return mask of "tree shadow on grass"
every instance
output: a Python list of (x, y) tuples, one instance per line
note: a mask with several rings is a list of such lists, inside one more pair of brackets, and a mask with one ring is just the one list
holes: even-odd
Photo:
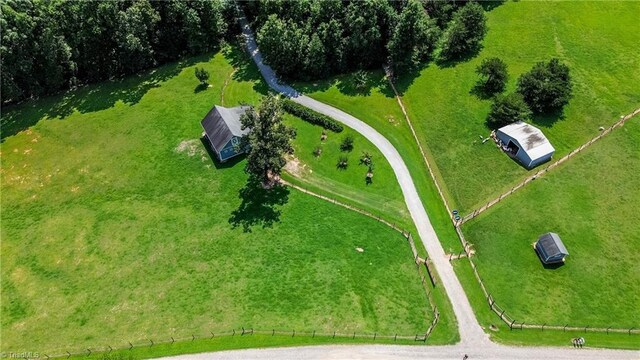
[(483, 100), (487, 100), (491, 99), (496, 95), (500, 93), (499, 91), (493, 93), (486, 90), (485, 86), (484, 85), (481, 81), (478, 81), (472, 88), (469, 92), (470, 95), (475, 95), (478, 99)]
[(281, 211), (278, 207), (285, 205), (288, 201), (289, 193), (289, 189), (282, 185), (276, 185), (269, 189), (265, 189), (259, 181), (250, 176), (244, 188), (239, 191), (239, 196), (241, 203), (237, 209), (232, 212), (229, 222), (233, 228), (241, 227), (245, 233), (252, 232), (253, 227), (258, 226), (265, 228), (270, 228), (275, 223), (280, 221)]
[(228, 62), (234, 67), (235, 71), (232, 77), (234, 80), (242, 82), (254, 82), (253, 89), (260, 94), (265, 95), (269, 94), (269, 89), (257, 67), (250, 57), (247, 55), (245, 48), (241, 45), (236, 46), (230, 46), (224, 49), (223, 55)]
[(194, 93), (199, 93), (209, 88), (209, 86), (208, 84), (204, 84), (200, 83), (194, 89)]
[(557, 121), (566, 119), (564, 113), (562, 109), (558, 109), (547, 113), (537, 114), (532, 115), (532, 122), (536, 125), (547, 128), (551, 128)]
[(448, 59), (436, 59), (435, 61), (436, 65), (440, 68), (451, 68), (457, 66), (458, 64), (467, 62), (476, 57), (477, 57), (483, 48), (483, 44), (479, 44), (475, 48), (466, 53), (454, 58)]
[(179, 74), (183, 69), (196, 63), (209, 60), (212, 55), (207, 54), (164, 65), (158, 68), (135, 75), (86, 86), (60, 94), (9, 106), (3, 109), (0, 124), (2, 129), (1, 140), (14, 135), (34, 125), (42, 119), (63, 119), (75, 112), (86, 113), (104, 110), (112, 107), (119, 101), (129, 105), (137, 104), (148, 91), (159, 86), (163, 82)]

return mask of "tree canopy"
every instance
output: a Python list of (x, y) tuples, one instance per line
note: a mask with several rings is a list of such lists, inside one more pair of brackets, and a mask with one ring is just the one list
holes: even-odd
[(51, 94), (79, 84), (95, 82), (133, 73), (188, 55), (199, 54), (216, 49), (227, 30), (225, 16), (232, 11), (227, 1), (212, 0), (185, 2), (177, 0), (161, 1), (138, 0), (116, 1), (63, 1), (7, 0), (0, 5), (3, 16), (0, 20), (2, 31), (0, 54), (2, 58), (2, 103), (15, 102), (28, 98)]
[(477, 84), (488, 94), (495, 94), (504, 91), (508, 78), (507, 63), (496, 57), (484, 59), (480, 65), (476, 69), (476, 73), (482, 77)]
[(486, 21), (486, 16), (482, 7), (477, 2), (469, 2), (453, 14), (453, 18), (445, 31), (441, 40), (441, 48), (440, 57), (446, 60), (457, 59), (478, 50), (485, 35), (487, 30)]
[(513, 93), (506, 95), (499, 95), (495, 97), (488, 115), (487, 120), (490, 127), (495, 127), (495, 128), (519, 121), (525, 121), (529, 119), (531, 115), (531, 111), (523, 99), (522, 95), (518, 93)]
[(272, 182), (274, 176), (278, 176), (286, 163), (285, 155), (293, 152), (291, 141), (296, 135), (295, 130), (284, 125), (282, 118), (282, 109), (281, 100), (276, 96), (270, 95), (262, 101), (257, 110), (252, 107), (241, 117), (242, 129), (250, 129), (249, 134), (244, 137), (241, 146), (248, 146), (246, 172), (252, 177), (266, 185)]
[(572, 84), (568, 66), (561, 63), (556, 57), (547, 62), (537, 62), (530, 71), (522, 75), (518, 81), (518, 92), (524, 97), (524, 101), (528, 104), (533, 111), (537, 113), (545, 113), (560, 109), (567, 104), (572, 96)]

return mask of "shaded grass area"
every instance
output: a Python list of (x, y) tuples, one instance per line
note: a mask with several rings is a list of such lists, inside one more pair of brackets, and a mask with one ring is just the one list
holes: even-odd
[(605, 3), (589, 2), (507, 2), (488, 13), (488, 32), (481, 52), (474, 58), (448, 66), (429, 63), (418, 73), (399, 79), (397, 88), (404, 93), (404, 101), (422, 144), (428, 146), (445, 181), (448, 195), (453, 205), (466, 213), (478, 207), (506, 190), (530, 173), (497, 149), (492, 142), (482, 143), (480, 137), (487, 137), (491, 131), (484, 122), (492, 101), (480, 98), (472, 93), (478, 77), (474, 70), (484, 58), (497, 56), (507, 63), (510, 76), (506, 92), (514, 91), (517, 78), (532, 67), (534, 63), (557, 57), (569, 66), (574, 85), (573, 98), (563, 112), (534, 117), (533, 124), (541, 128), (556, 149), (555, 157), (559, 158), (598, 134), (598, 127), (612, 125), (621, 115), (629, 113), (640, 105), (640, 59), (637, 55), (637, 44), (640, 40), (640, 24), (637, 20), (640, 4), (636, 2), (610, 1)]
[[(507, 309), (510, 316), (521, 321), (562, 325), (629, 328), (640, 326), (640, 264), (640, 217), (636, 209), (640, 201), (640, 181), (637, 175), (640, 171), (640, 153), (636, 150), (640, 138), (640, 123), (634, 119), (596, 143), (556, 170), (541, 178), (463, 226), (468, 241), (476, 244), (478, 269), (487, 286), (500, 306)], [(565, 264), (559, 267), (544, 266), (531, 246), (538, 236), (550, 231), (558, 233), (570, 253)]]
[[(181, 337), (243, 327), (349, 332), (416, 334), (427, 328), (431, 315), (411, 258), (411, 251), (401, 235), (371, 219), (295, 191), (284, 190), (267, 195), (247, 182), (242, 159), (223, 164), (212, 162), (202, 145), (199, 121), (213, 104), (220, 103), (224, 79), (230, 79), (225, 91), (226, 107), (243, 102), (256, 104), (265, 88), (258, 75), (236, 50), (193, 61), (211, 73), (211, 87), (198, 92), (192, 65), (173, 71), (173, 64), (155, 71), (173, 73), (147, 90), (134, 102), (119, 100), (105, 106), (89, 107), (93, 101), (100, 102), (112, 83), (83, 87), (81, 101), (88, 106), (64, 105), (71, 93), (3, 110), (3, 119), (10, 119), (15, 129), (36, 124), (3, 140), (2, 147), (2, 330), (3, 350), (60, 351), (155, 338)], [(62, 116), (50, 111), (57, 106), (71, 106)], [(248, 346), (266, 346), (268, 338)], [(452, 334), (439, 336), (446, 342)]]

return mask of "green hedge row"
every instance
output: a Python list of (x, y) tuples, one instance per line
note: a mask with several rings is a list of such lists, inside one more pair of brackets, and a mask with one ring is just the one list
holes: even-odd
[(326, 129), (328, 129), (338, 133), (343, 131), (343, 127), (341, 124), (327, 116), (319, 113), (315, 111), (296, 103), (288, 99), (284, 99), (283, 104), (283, 109), (290, 114), (298, 117), (310, 123), (321, 126)]

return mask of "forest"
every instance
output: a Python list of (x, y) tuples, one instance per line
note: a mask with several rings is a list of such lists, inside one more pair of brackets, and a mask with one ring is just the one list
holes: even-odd
[[(2, 105), (51, 94), (75, 87), (128, 75), (188, 56), (206, 53), (218, 49), (226, 37), (231, 38), (238, 32), (235, 25), (236, 7), (232, 0), (168, 1), (133, 0), (119, 1), (8, 0), (2, 3), (2, 34), (0, 52), (2, 59)], [(409, 71), (425, 60), (433, 58), (445, 61), (463, 57), (478, 50), (486, 29), (484, 9), (477, 3), (464, 1), (418, 0), (395, 1), (384, 0), (345, 1), (336, 0), (264, 0), (239, 3), (252, 22), (260, 46), (266, 60), (280, 75), (297, 80), (319, 79), (353, 70), (379, 68), (388, 63), (397, 74)]]
[(208, 52), (218, 48), (228, 28), (229, 18), (233, 16), (230, 2), (218, 0), (194, 1), (151, 1), (147, 0), (127, 1), (63, 1), (11, 0), (1, 2), (1, 16), (2, 34), (0, 52), (2, 59), (2, 104), (55, 93), (80, 85), (97, 82), (134, 73), (187, 56)]

